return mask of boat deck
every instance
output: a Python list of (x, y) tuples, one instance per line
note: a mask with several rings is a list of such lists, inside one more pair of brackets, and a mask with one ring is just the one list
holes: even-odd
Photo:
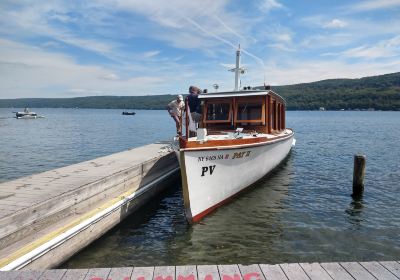
[(69, 279), (80, 280), (150, 280), (265, 280), (326, 280), (324, 279), (335, 280), (396, 280), (400, 279), (400, 263), (396, 261), (384, 261), (380, 262), (374, 261), (372, 262), (352, 262), (330, 263), (290, 263), (271, 265), (267, 264), (253, 265), (207, 265), (144, 267), (97, 268), (85, 269), (62, 269), (39, 271), (18, 271), (0, 272), (0, 280), (33, 280), (37, 279), (44, 280), (65, 280)]
[[(227, 140), (242, 139), (246, 139), (263, 138), (272, 139), (280, 137), (285, 136), (293, 132), (291, 129), (287, 129), (283, 131), (275, 134), (256, 133), (255, 131), (254, 133), (242, 132), (238, 133), (233, 131), (222, 131), (221, 133), (217, 134), (213, 134), (207, 135), (205, 140)], [(196, 142), (201, 141), (196, 137), (191, 137), (187, 139), (190, 142)]]

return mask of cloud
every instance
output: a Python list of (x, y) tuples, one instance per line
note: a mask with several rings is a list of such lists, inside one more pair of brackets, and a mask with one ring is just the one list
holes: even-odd
[(108, 74), (102, 77), (103, 79), (110, 80), (120, 80), (120, 77), (113, 73), (109, 73), (111, 74)]
[(342, 28), (347, 26), (347, 23), (341, 20), (337, 19), (333, 19), (333, 20), (329, 22), (324, 25), (325, 28)]
[[(320, 14), (312, 14), (316, 7), (299, 8), (294, 4), (293, 14), (284, 13), (265, 15), (272, 10), (289, 11), (281, 0), (257, 0), (248, 3), (225, 0), (214, 1), (156, 0), (149, 1), (131, 0), (55, 1), (36, 0), (34, 6), (27, 1), (6, 1), (0, 2), (0, 97), (69, 96), (97, 94), (131, 95), (154, 93), (169, 93), (181, 88), (186, 90), (188, 84), (198, 84), (204, 87), (217, 83), (223, 86), (233, 87), (233, 76), (223, 66), (234, 62), (234, 52), (240, 42), (244, 61), (250, 69), (243, 77), (244, 84), (262, 84), (263, 73), (267, 72), (275, 83), (292, 83), (317, 80), (341, 74), (349, 76), (397, 71), (399, 64), (391, 61), (398, 57), (399, 49), (400, 20), (385, 11), (385, 19), (377, 15), (382, 13), (355, 14), (354, 10), (363, 11), (396, 7), (400, 1), (365, 1), (355, 5), (346, 7), (352, 14), (351, 16), (336, 5), (330, 5)], [(267, 56), (276, 60), (265, 61)]]
[[(116, 74), (111, 71), (101, 66), (91, 65), (79, 65), (70, 57), (62, 54), (49, 52), (40, 48), (19, 43), (8, 40), (0, 39), (0, 98), (45, 97), (62, 97), (81, 94), (133, 95), (142, 93), (159, 93), (164, 84), (169, 78), (167, 77), (156, 68), (152, 69), (140, 75), (135, 75), (131, 73), (129, 77), (122, 79)], [(174, 75), (174, 71), (170, 71), (169, 75)], [(169, 80), (173, 81), (174, 77)]]
[(385, 58), (400, 56), (400, 35), (390, 39), (381, 41), (375, 45), (371, 46), (362, 46), (350, 49), (342, 53), (345, 57), (370, 59)]
[(382, 9), (386, 9), (396, 7), (400, 7), (400, 1), (398, 0), (378, 0), (380, 1), (375, 0), (372, 0), (368, 1), (361, 1), (360, 3), (350, 6), (351, 11), (356, 11), (358, 12), (374, 10)]
[(329, 19), (330, 15), (315, 15), (317, 16), (306, 17), (301, 19), (302, 24), (310, 31), (302, 36), (299, 45), (304, 48), (315, 49), (313, 50), (320, 49), (325, 53), (338, 53), (338, 47), (346, 48), (355, 47), (366, 44), (371, 44), (372, 40), (375, 42), (384, 38), (396, 36), (396, 35), (400, 34), (400, 19), (394, 17), (380, 18), (375, 18), (371, 17), (367, 18), (353, 17), (347, 17), (343, 19)]
[(100, 95), (104, 95), (105, 93), (105, 92), (98, 90), (83, 89), (79, 88), (75, 88), (71, 89), (68, 89), (67, 92), (73, 94), (71, 95), (82, 96), (87, 96)]
[[(114, 51), (117, 46), (112, 42), (107, 42), (107, 40), (99, 40), (92, 38), (86, 34), (81, 34), (85, 36), (78, 36), (79, 32), (71, 28), (69, 24), (73, 22), (79, 25), (86, 26), (90, 25), (88, 21), (82, 24), (83, 19), (78, 17), (74, 18), (66, 14), (75, 10), (79, 10), (78, 6), (70, 6), (58, 2), (36, 1), (34, 5), (11, 5), (4, 9), (0, 18), (0, 33), (19, 38), (29, 38), (46, 37), (55, 43), (61, 43), (100, 54), (112, 59)], [(91, 14), (89, 10), (85, 10), (81, 13), (86, 13)], [(75, 14), (79, 14), (77, 11)]]
[[(335, 58), (319, 60), (313, 59), (300, 61), (296, 60), (290, 60), (281, 61), (272, 60), (265, 64), (272, 66), (266, 70), (266, 82), (272, 85), (285, 85), (312, 82), (325, 79), (348, 78), (358, 78), (397, 72), (400, 66), (400, 61), (393, 61), (389, 60), (384, 62), (380, 61), (373, 62), (349, 63)], [(262, 77), (248, 79), (244, 75), (244, 78), (249, 80), (245, 84), (256, 85), (262, 85)], [(252, 70), (257, 72), (257, 68)]]
[(159, 52), (161, 51), (147, 51), (149, 52), (145, 52), (143, 55), (144, 57), (149, 58), (156, 56), (161, 53)]
[(198, 49), (207, 52), (214, 51), (219, 52), (218, 48), (221, 44), (233, 47), (240, 43), (244, 46), (255, 40), (250, 36), (242, 34), (250, 34), (250, 30), (253, 25), (250, 19), (245, 19), (239, 14), (229, 12), (227, 8), (230, 1), (226, 0), (214, 1), (210, 0), (198, 1), (194, 1), (172, 0), (167, 2), (162, 0), (145, 1), (137, 0), (116, 0), (115, 8), (124, 12), (144, 16), (151, 24), (145, 26), (144, 29), (150, 29), (144, 36), (168, 43), (171, 47), (182, 49)]
[(259, 44), (264, 44), (270, 48), (277, 51), (286, 52), (291, 52), (296, 51), (297, 46), (294, 43), (295, 33), (288, 27), (284, 26), (280, 24), (270, 24), (261, 30), (257, 31), (258, 36)]
[(58, 42), (52, 41), (48, 41), (43, 43), (42, 42), (41, 46), (47, 48), (60, 48), (61, 46), (62, 45)]
[(284, 6), (276, 0), (262, 0), (259, 7), (261, 11), (265, 12), (263, 13), (268, 13), (270, 10), (275, 9), (279, 9), (284, 8)]

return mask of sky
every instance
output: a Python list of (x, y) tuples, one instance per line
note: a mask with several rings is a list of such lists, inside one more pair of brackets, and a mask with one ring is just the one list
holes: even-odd
[(351, 1), (347, 0), (230, 0), (99, 0), (83, 1), (1, 0), (0, 5), (0, 99), (8, 98), (101, 96), (105, 95), (124, 96), (163, 94), (186, 94), (190, 85), (196, 85), (213, 91), (213, 84), (219, 84), (219, 90), (232, 90), (234, 86), (234, 74), (228, 71), (235, 64), (235, 52), (240, 43), (242, 54), (241, 61), (247, 72), (241, 78), (241, 86), (276, 85), (286, 85), (335, 78), (357, 78), (396, 72), (400, 72), (400, 0)]

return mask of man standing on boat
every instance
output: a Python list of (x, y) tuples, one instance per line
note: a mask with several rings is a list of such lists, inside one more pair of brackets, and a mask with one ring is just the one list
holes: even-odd
[(171, 117), (172, 117), (176, 124), (176, 130), (178, 135), (181, 135), (181, 122), (182, 110), (184, 109), (185, 105), (183, 101), (183, 97), (182, 95), (178, 95), (176, 100), (171, 101), (168, 105), (167, 108), (168, 111)]
[(197, 87), (193, 86), (190, 86), (189, 89), (189, 94), (187, 97), (187, 99), (191, 115), (193, 121), (197, 123), (200, 122), (202, 114), (201, 107), (201, 102), (198, 96), (201, 92), (201, 89)]
[(189, 123), (189, 130), (190, 136), (195, 136), (197, 127), (197, 125), (201, 120), (202, 115), (200, 114), (202, 113), (201, 108), (201, 102), (198, 96), (201, 92), (201, 89), (195, 86), (190, 86), (189, 89), (189, 94), (186, 98), (186, 100), (188, 104), (190, 114)]

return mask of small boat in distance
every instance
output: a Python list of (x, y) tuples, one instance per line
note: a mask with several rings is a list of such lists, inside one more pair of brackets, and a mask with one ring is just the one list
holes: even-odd
[(133, 112), (129, 112), (125, 111), (121, 113), (123, 114), (121, 115), (134, 115), (137, 113)]
[(198, 124), (193, 122), (186, 102), (185, 122), (186, 126), (186, 134), (175, 138), (174, 147), (180, 164), (185, 211), (188, 222), (196, 222), (263, 177), (275, 168), (286, 158), (295, 142), (293, 129), (286, 128), (285, 117), (286, 104), (283, 98), (266, 86), (254, 88), (246, 87), (242, 90), (239, 89), (239, 74), (244, 72), (240, 65), (240, 46), (236, 53), (235, 86), (234, 91), (207, 93), (200, 94), (198, 98), (202, 101), (202, 118)]
[(24, 108), (24, 111), (22, 112), (13, 112), (16, 114), (16, 118), (19, 119), (35, 119), (40, 117), (42, 116), (38, 116), (35, 112), (30, 112), (28, 108)]

